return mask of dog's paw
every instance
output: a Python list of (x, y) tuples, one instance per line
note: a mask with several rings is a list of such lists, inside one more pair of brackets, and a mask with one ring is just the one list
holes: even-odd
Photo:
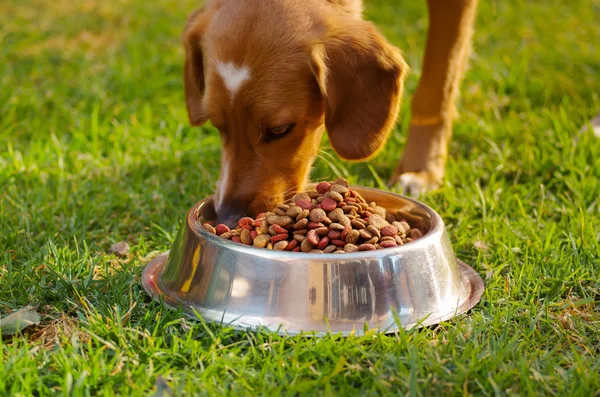
[(439, 187), (440, 181), (428, 172), (424, 171), (418, 172), (408, 172), (393, 176), (389, 182), (390, 187), (397, 187), (402, 193), (413, 197), (417, 197), (425, 193), (433, 190)]
[(410, 125), (407, 143), (402, 157), (393, 175), (388, 183), (390, 187), (397, 187), (406, 195), (417, 196), (437, 188), (441, 185), (445, 172), (445, 165), (449, 132), (450, 126), (446, 123), (441, 122), (433, 125)]

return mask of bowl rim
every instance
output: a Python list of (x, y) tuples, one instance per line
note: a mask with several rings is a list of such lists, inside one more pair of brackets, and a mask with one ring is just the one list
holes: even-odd
[(445, 225), (441, 217), (437, 212), (427, 205), (415, 199), (395, 193), (379, 189), (355, 185), (351, 185), (350, 188), (357, 188), (364, 190), (375, 192), (397, 197), (410, 202), (414, 204), (427, 212), (431, 219), (431, 228), (419, 238), (415, 240), (396, 247), (386, 248), (381, 250), (359, 251), (344, 254), (324, 253), (313, 253), (267, 250), (267, 249), (250, 246), (238, 243), (222, 238), (207, 231), (198, 220), (197, 212), (200, 207), (214, 196), (208, 196), (194, 204), (188, 212), (186, 216), (186, 224), (182, 227), (187, 227), (189, 231), (195, 234), (197, 238), (208, 240), (214, 243), (249, 255), (271, 259), (287, 260), (320, 259), (324, 262), (338, 261), (341, 255), (345, 260), (354, 259), (363, 259), (372, 258), (375, 252), (380, 253), (386, 252), (384, 256), (394, 256), (402, 253), (417, 244), (425, 244), (439, 240), (439, 236), (443, 231)]

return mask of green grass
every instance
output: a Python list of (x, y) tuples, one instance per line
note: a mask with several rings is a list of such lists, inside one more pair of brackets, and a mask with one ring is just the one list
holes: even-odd
[[(315, 394), (320, 395), (600, 395), (600, 139), (576, 131), (600, 109), (600, 60), (598, 56), (600, 8), (599, 0), (481, 1), (472, 60), (464, 83), (445, 186), (423, 198), (445, 218), (457, 255), (475, 268), (487, 282), (482, 302), (469, 314), (430, 328), (383, 336), (307, 338), (238, 331), (190, 320), (148, 299), (139, 284), (142, 267), (157, 253), (168, 249), (187, 208), (214, 189), (219, 163), (219, 137), (210, 127), (195, 129), (188, 127), (182, 95), (182, 53), (179, 38), (186, 16), (197, 6), (196, 1), (141, 1), (2, 0), (0, 12), (0, 315), (31, 304), (43, 314), (43, 324), (25, 334), (0, 340), (0, 395), (142, 395), (153, 391), (160, 376), (176, 394), (229, 395)], [(405, 54), (412, 70), (401, 120), (384, 152), (368, 164), (348, 164), (339, 160), (326, 147), (313, 170), (313, 178), (347, 177), (354, 183), (375, 186), (391, 174), (404, 144), (410, 97), (418, 78), (427, 22), (424, 1), (370, 0), (366, 13)], [(133, 245), (130, 257), (122, 261), (106, 253), (111, 243), (123, 240)]]

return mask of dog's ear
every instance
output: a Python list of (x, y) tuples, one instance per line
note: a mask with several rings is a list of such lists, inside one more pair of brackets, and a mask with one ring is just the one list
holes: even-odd
[(403, 87), (403, 82), (408, 68), (398, 49), (389, 44), (370, 22), (348, 18), (343, 23), (339, 23), (329, 29), (326, 39), (312, 47), (312, 70), (316, 78), (325, 102), (325, 125), (333, 148), (343, 158), (349, 160), (363, 160), (375, 155), (384, 144), (397, 118)]
[(204, 123), (207, 118), (203, 105), (203, 99), (205, 91), (204, 62), (202, 47), (202, 38), (207, 25), (210, 21), (210, 17), (211, 13), (202, 8), (190, 16), (185, 30), (183, 36), (183, 43), (185, 51), (184, 82), (184, 89), (189, 120), (191, 125), (198, 126)]

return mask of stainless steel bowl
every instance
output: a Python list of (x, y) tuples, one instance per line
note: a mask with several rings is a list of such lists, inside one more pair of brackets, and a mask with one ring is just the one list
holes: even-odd
[(310, 333), (321, 336), (326, 333), (361, 334), (367, 329), (377, 329), (382, 332), (395, 332), (400, 326), (407, 328), (432, 325), (466, 312), (480, 300), (484, 287), (481, 277), (470, 267), (455, 257), (444, 223), (437, 213), (423, 203), (392, 193), (368, 188), (354, 187), (368, 201), (374, 201), (385, 208), (401, 212), (408, 222), (426, 232), (421, 239), (393, 248), (344, 254), (317, 254), (274, 251), (237, 244), (208, 233), (197, 220), (199, 213), (209, 220), (215, 216), (212, 197), (204, 199), (191, 208), (169, 254), (163, 254), (149, 263), (143, 272), (142, 283), (148, 294), (172, 307), (180, 307), (193, 317), (196, 311), (203, 319), (217, 322), (241, 329), (263, 327), (282, 334)]

